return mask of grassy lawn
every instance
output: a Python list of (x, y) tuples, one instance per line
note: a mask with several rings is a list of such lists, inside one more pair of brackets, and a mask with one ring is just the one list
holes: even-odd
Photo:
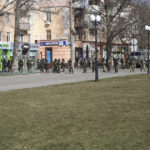
[(53, 86), (4, 92), (0, 92), (0, 150), (150, 150), (150, 76), (144, 75), (135, 75), (137, 76), (132, 76), (108, 79), (103, 79), (96, 83), (91, 81), (78, 83)]

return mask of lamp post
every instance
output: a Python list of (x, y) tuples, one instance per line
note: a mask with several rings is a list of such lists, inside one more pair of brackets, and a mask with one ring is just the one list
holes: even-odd
[(99, 77), (98, 76), (98, 67), (97, 54), (98, 50), (97, 49), (97, 24), (100, 23), (101, 17), (98, 15), (91, 15), (90, 17), (90, 21), (94, 24), (95, 28), (95, 81), (98, 81)]
[(147, 74), (149, 74), (150, 72), (150, 67), (149, 60), (150, 62), (149, 57), (149, 53), (150, 45), (149, 40), (150, 30), (150, 26), (146, 25), (145, 28), (145, 29), (148, 33), (148, 65)]

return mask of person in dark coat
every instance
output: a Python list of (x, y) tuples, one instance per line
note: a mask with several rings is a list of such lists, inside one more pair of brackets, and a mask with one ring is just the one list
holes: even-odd
[(23, 63), (22, 59), (20, 59), (18, 64), (19, 66), (19, 70), (22, 74), (23, 70)]
[(63, 73), (65, 70), (65, 61), (66, 60), (62, 59), (61, 66)]
[(71, 58), (68, 62), (68, 67), (70, 75), (72, 73), (73, 75), (73, 72), (72, 61)]
[(49, 60), (45, 59), (45, 70), (47, 74), (49, 72), (48, 65), (48, 61)]
[(5, 58), (2, 60), (2, 72), (6, 72), (7, 64), (7, 62)]
[(114, 63), (115, 73), (119, 72), (118, 71), (118, 59), (116, 58), (114, 58)]
[(10, 60), (8, 60), (7, 64), (8, 72), (12, 71), (11, 70), (12, 61)]
[(57, 60), (56, 58), (53, 62), (53, 73), (56, 73), (57, 71)]
[(84, 57), (83, 62), (83, 73), (87, 73), (87, 61)]

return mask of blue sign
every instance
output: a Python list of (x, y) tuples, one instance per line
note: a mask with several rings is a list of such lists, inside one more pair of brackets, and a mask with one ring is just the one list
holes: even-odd
[(69, 45), (69, 42), (67, 41), (49, 41), (47, 42), (40, 42), (40, 46), (52, 46), (56, 45), (63, 46)]

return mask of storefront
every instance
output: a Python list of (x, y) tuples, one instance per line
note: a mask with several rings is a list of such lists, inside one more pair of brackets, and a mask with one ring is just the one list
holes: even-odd
[(0, 42), (0, 71), (2, 71), (2, 60), (5, 59), (6, 59), (6, 61), (10, 60), (12, 55), (12, 43), (8, 42)]
[[(7, 61), (12, 59), (14, 47), (14, 43), (10, 42), (0, 42), (0, 71), (2, 71), (2, 60), (5, 59)], [(32, 44), (31, 42), (29, 51), (27, 55), (28, 59), (29, 59), (29, 58), (33, 60), (33, 61), (36, 66), (36, 62), (38, 57), (38, 53), (39, 45), (37, 44)], [(18, 55), (18, 59), (21, 59), (22, 57), (22, 49), (21, 47), (23, 43), (21, 43), (20, 42), (19, 46), (18, 50), (19, 48)]]
[(40, 44), (40, 48), (38, 58), (41, 59), (47, 59), (47, 60), (49, 64), (49, 68), (53, 67), (52, 66), (52, 62), (55, 60), (53, 59), (60, 59), (60, 60), (64, 59), (66, 63), (67, 63), (67, 62), (70, 58), (70, 49), (69, 42), (67, 41), (41, 41)]

